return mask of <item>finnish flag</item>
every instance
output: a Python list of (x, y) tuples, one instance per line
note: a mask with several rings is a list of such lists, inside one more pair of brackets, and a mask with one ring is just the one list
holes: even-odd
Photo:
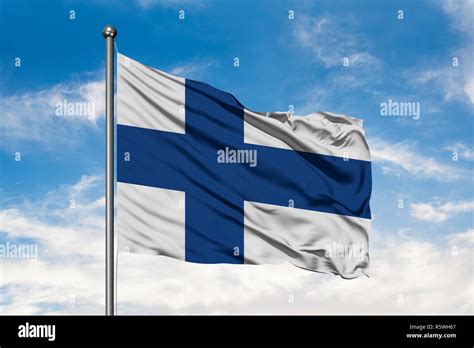
[(255, 112), (245, 108), (234, 96), (204, 83), (174, 76), (152, 68), (119, 54), (118, 59), (117, 153), (118, 215), (117, 229), (119, 250), (166, 256), (195, 263), (272, 264), (287, 262), (308, 270), (337, 274), (345, 278), (353, 278), (367, 273), (369, 264), (368, 241), (371, 219), (369, 203), (371, 192), (371, 169), (370, 154), (360, 119), (324, 112), (313, 113), (306, 116), (296, 116), (288, 112)]

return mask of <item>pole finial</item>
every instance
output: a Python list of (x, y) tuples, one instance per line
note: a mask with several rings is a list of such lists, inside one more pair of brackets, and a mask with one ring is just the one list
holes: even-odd
[(106, 25), (108, 26), (105, 26), (102, 32), (104, 38), (110, 37), (115, 38), (117, 35), (117, 31), (115, 27), (111, 25)]

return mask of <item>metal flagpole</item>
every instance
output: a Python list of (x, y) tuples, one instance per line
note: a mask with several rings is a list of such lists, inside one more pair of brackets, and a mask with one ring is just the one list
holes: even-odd
[(115, 315), (114, 306), (114, 40), (117, 35), (117, 30), (112, 25), (108, 25), (103, 29), (102, 34), (106, 41), (106, 106), (105, 110), (106, 116), (106, 297), (106, 315), (111, 316)]

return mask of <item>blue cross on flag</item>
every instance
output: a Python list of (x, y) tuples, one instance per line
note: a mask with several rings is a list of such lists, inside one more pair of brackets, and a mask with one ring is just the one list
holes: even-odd
[(369, 263), (368, 248), (368, 234), (370, 227), (371, 163), (361, 119), (324, 112), (313, 113), (306, 116), (296, 116), (289, 112), (260, 113), (247, 109), (233, 96), (204, 83), (173, 76), (118, 54), (117, 160), (118, 200), (118, 232), (119, 248), (130, 252), (163, 255), (195, 263), (272, 264), (287, 262), (312, 271), (338, 274), (345, 278), (353, 278), (367, 273)]

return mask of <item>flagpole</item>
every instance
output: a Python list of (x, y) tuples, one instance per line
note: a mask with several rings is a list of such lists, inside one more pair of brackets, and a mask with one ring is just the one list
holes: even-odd
[(114, 305), (114, 40), (117, 35), (117, 30), (112, 25), (107, 25), (102, 32), (106, 42), (106, 79), (105, 83), (106, 95), (106, 103), (105, 107), (106, 119), (106, 222), (106, 284), (106, 316), (112, 316), (115, 314)]

